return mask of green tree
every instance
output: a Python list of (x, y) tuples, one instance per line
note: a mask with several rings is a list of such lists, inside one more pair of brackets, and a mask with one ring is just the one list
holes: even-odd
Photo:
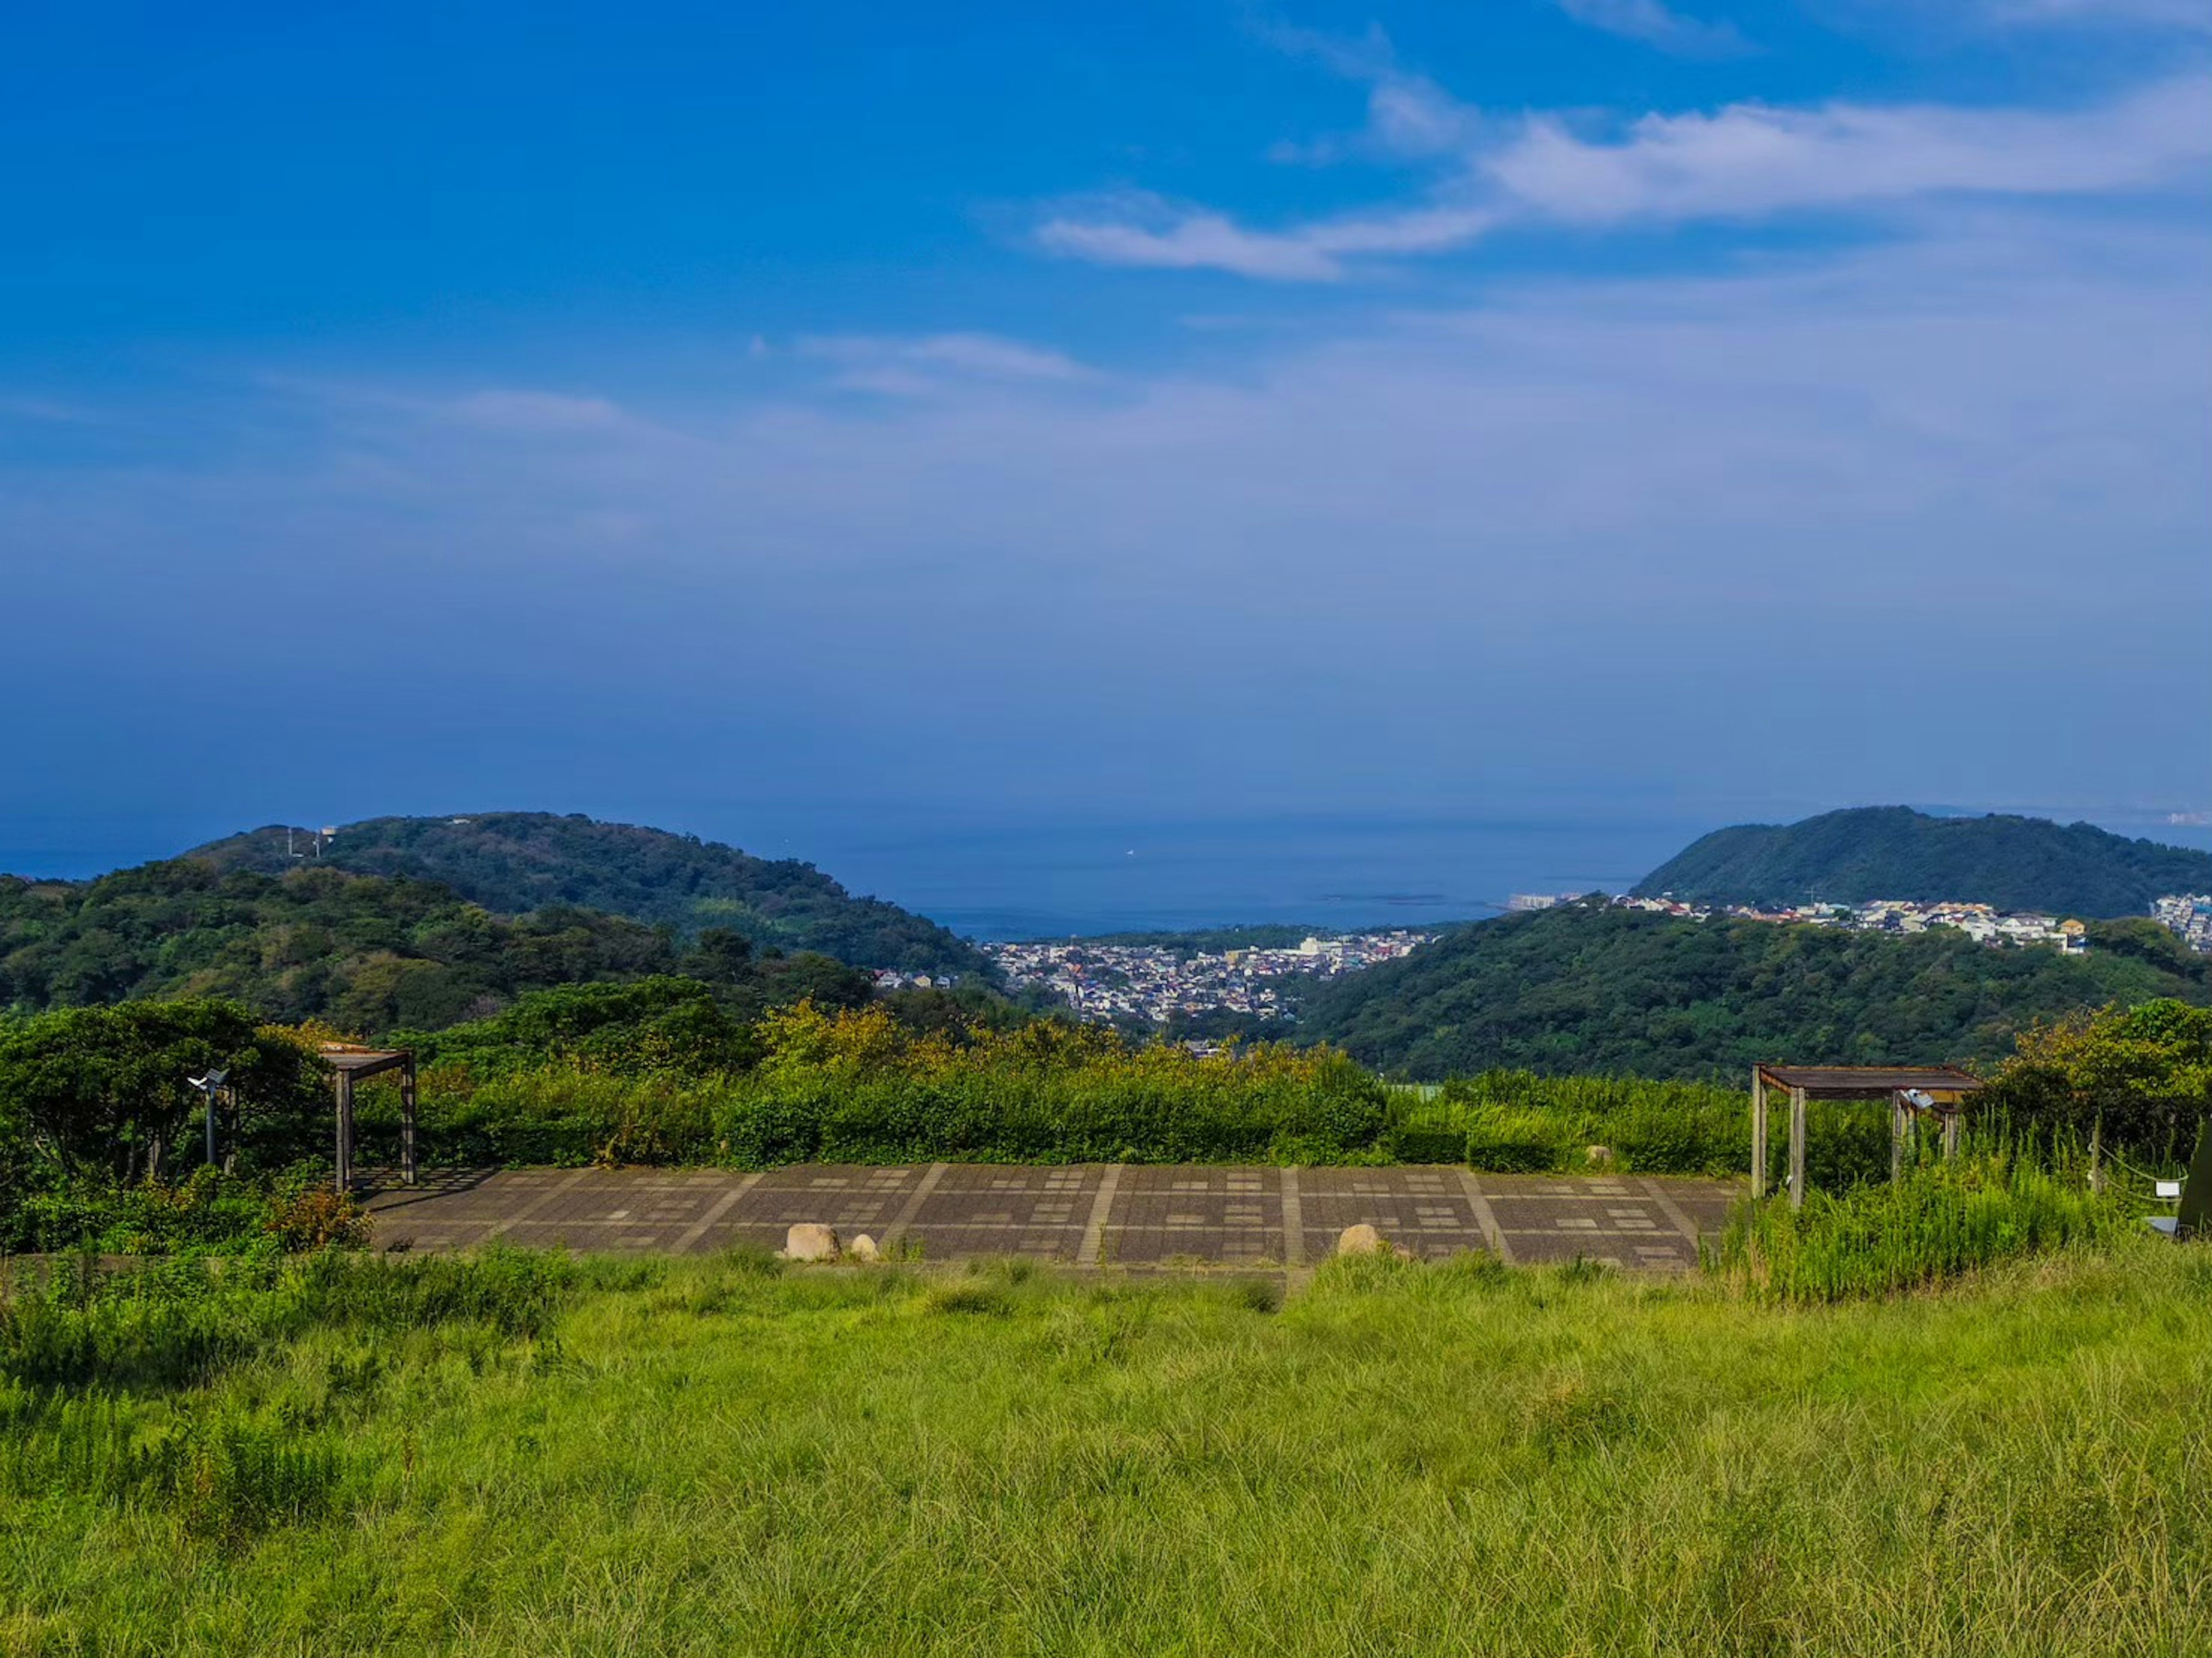
[(243, 1113), (273, 1114), (296, 1120), (319, 1100), (321, 1067), (310, 1048), (295, 1036), (259, 1026), (253, 1013), (233, 1001), (203, 999), (67, 1010), (25, 1021), (0, 1035), (0, 1134), (12, 1124), (22, 1151), (70, 1174), (102, 1174), (126, 1181), (160, 1172), (203, 1100), (187, 1079), (218, 1067), (228, 1071)]
[(2100, 1127), (2106, 1145), (2138, 1148), (2159, 1157), (2187, 1156), (2200, 1123), (2212, 1108), (2212, 1010), (2160, 998), (2131, 1008), (2112, 1008), (2034, 1028), (2021, 1035), (2016, 1054), (2002, 1067), (1981, 1105), (2003, 1108), (2020, 1120), (2070, 1127), (2085, 1136)]

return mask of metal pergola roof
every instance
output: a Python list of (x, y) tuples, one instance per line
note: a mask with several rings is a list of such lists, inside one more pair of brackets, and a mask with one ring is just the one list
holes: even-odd
[(1758, 1076), (1770, 1086), (1785, 1090), (1803, 1089), (1808, 1096), (1829, 1099), (1881, 1099), (1899, 1090), (1919, 1090), (1932, 1093), (1958, 1093), (1975, 1091), (1985, 1085), (1981, 1078), (1954, 1066), (1804, 1066), (1763, 1065), (1757, 1067)]

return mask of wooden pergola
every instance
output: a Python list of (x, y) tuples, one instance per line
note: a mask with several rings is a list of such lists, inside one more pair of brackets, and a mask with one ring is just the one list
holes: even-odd
[(1943, 1120), (1945, 1154), (1955, 1151), (1959, 1119), (1966, 1096), (1983, 1087), (1982, 1080), (1956, 1067), (1802, 1066), (1761, 1065), (1753, 1067), (1752, 1084), (1752, 1194), (1764, 1197), (1767, 1187), (1769, 1090), (1787, 1090), (1790, 1110), (1788, 1184), (1792, 1208), (1802, 1207), (1804, 1199), (1807, 1105), (1811, 1099), (1867, 1102), (1888, 1100), (1891, 1109), (1893, 1179), (1901, 1172), (1905, 1140), (1914, 1114), (1931, 1109)]
[(353, 1181), (354, 1099), (356, 1083), (382, 1074), (398, 1072), (402, 1108), (401, 1175), (404, 1185), (413, 1186), (417, 1177), (416, 1135), (416, 1071), (412, 1050), (375, 1048), (356, 1044), (331, 1042), (319, 1045), (319, 1055), (333, 1073), (336, 1103), (336, 1187), (341, 1193), (351, 1192)]

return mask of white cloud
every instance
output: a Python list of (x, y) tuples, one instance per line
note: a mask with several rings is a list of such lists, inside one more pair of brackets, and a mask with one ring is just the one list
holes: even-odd
[(802, 354), (843, 365), (834, 383), (846, 388), (897, 396), (932, 396), (961, 382), (1070, 382), (1089, 378), (1091, 371), (1061, 352), (988, 334), (960, 332), (913, 337), (844, 336), (808, 337), (799, 342)]
[(1988, 0), (1988, 14), (1997, 21), (2018, 24), (2052, 24), (2072, 23), (2115, 26), (2164, 27), (2197, 33), (2212, 33), (2212, 6), (2204, 0)]
[(2052, 197), (2089, 194), (2157, 185), (2212, 155), (2212, 80), (2195, 76), (2153, 86), (2112, 104), (2069, 112), (1834, 104), (1806, 111), (1736, 104), (1711, 115), (1648, 116), (1635, 123), (1620, 143), (1587, 142), (1553, 120), (1534, 120), (1519, 139), (1480, 164), (1523, 211), (1583, 222), (1639, 218), (1686, 220), (1857, 205), (1953, 193)]
[(1510, 135), (1469, 149), (1459, 169), (1413, 204), (1269, 229), (1250, 228), (1212, 209), (1173, 206), (1151, 196), (1123, 196), (1098, 207), (1061, 208), (1038, 231), (1046, 250), (1115, 264), (1215, 269), (1276, 281), (1337, 281), (1358, 258), (1448, 252), (1508, 222), (1683, 222), (1817, 211), (1865, 210), (1940, 197), (2081, 197), (2160, 186), (2185, 177), (2212, 156), (2212, 78), (2191, 74), (2150, 85), (2110, 103), (2070, 111), (1836, 103), (1803, 109), (1744, 102), (1708, 114), (1646, 115), (1615, 137), (1586, 137), (1555, 117), (1531, 117)]
[(1348, 258), (1435, 252), (1465, 245), (1490, 229), (1496, 216), (1486, 210), (1437, 203), (1410, 210), (1347, 216), (1276, 233), (1247, 229), (1218, 213), (1176, 207), (1155, 197), (1132, 195), (1120, 197), (1104, 211), (1067, 207), (1046, 220), (1036, 233), (1039, 244), (1048, 252), (1104, 264), (1177, 269), (1214, 269), (1264, 279), (1294, 281), (1334, 281), (1345, 275)]
[[(1267, 781), (1287, 731), (1382, 788), (1580, 752), (1698, 786), (1745, 773), (1813, 795), (1842, 767), (1869, 795), (2008, 799), (2059, 774), (2085, 795), (2125, 793), (2147, 753), (2203, 753), (2212, 409), (2202, 365), (2212, 350), (2212, 237), (2201, 228), (2075, 222), (2013, 200), (1932, 216), (1926, 239), (1702, 281), (1522, 282), (1472, 307), (1352, 320), (1206, 344), (1209, 367), (1069, 377), (1048, 342), (977, 353), (957, 336), (820, 343), (799, 358), (828, 381), (872, 362), (935, 376), (933, 394), (868, 408), (802, 391), (656, 402), (650, 419), (586, 389), (549, 410), (543, 392), (394, 391), (315, 404), (298, 387), (259, 422), (288, 434), (277, 454), (243, 434), (228, 464), (207, 465), (208, 424), (180, 428), (173, 467), (104, 463), (0, 486), (0, 544), (45, 550), (56, 604), (170, 581), (226, 595), (225, 640), (297, 610), (301, 580), (405, 595), (408, 633), (431, 656), (471, 657), (469, 635), (562, 664), (593, 698), (642, 722), (690, 706), (756, 710), (848, 769), (915, 763), (950, 788), (1005, 789), (1008, 776), (1081, 802)], [(485, 422), (484, 414), (605, 408), (618, 418)], [(919, 692), (942, 720), (900, 720)]]
[(1658, 0), (1556, 0), (1561, 9), (1574, 20), (1592, 27), (1685, 56), (1724, 56), (1747, 50), (1747, 43), (1738, 31), (1729, 23), (1709, 24), (1674, 11)]

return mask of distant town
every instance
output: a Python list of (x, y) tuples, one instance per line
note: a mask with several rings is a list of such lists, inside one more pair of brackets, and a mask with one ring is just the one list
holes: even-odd
[(1613, 901), (1621, 907), (1704, 920), (1718, 914), (1730, 919), (1845, 927), (1850, 930), (1911, 935), (1937, 928), (1950, 928), (1990, 946), (2044, 944), (2071, 956), (2087, 953), (2087, 926), (2082, 921), (2032, 912), (2003, 912), (1982, 903), (1876, 899), (1850, 905), (1822, 902), (1770, 908), (1741, 905), (1714, 908), (1690, 905), (1670, 898), (1626, 896)]
[[(1717, 907), (1696, 905), (1665, 896), (1620, 896), (1609, 901), (1615, 906), (1703, 920), (1718, 914), (1730, 919), (1832, 926), (1909, 936), (1941, 926), (1954, 929), (1991, 946), (2045, 944), (2072, 956), (2087, 952), (2087, 926), (2082, 921), (2033, 912), (2003, 912), (1983, 903), (1876, 899), (1853, 904), (1819, 902), (1769, 909), (1743, 905)], [(2212, 895), (2176, 895), (2158, 898), (2151, 906), (2150, 916), (2196, 950), (2212, 953)], [(1508, 901), (1508, 911), (1537, 910), (1577, 901), (1582, 895), (1516, 894)]]
[[(1083, 940), (981, 944), (1012, 987), (1038, 986), (1086, 1018), (1105, 1021), (1134, 1018), (1164, 1024), (1179, 1017), (1224, 1011), (1264, 1020), (1291, 1017), (1289, 981), (1332, 978), (1407, 955), (1436, 935), (1433, 931), (1401, 929), (1364, 933), (1310, 935), (1296, 946), (1198, 950), (1177, 945)], [(1819, 902), (1778, 908), (1695, 905), (1665, 896), (1610, 897), (1613, 906), (1703, 921), (1713, 918), (1831, 926), (1907, 936), (1946, 927), (1991, 947), (2043, 945), (2075, 957), (2087, 953), (2087, 930), (2083, 921), (2034, 912), (2004, 912), (1983, 903), (1879, 899), (1852, 904)], [(2154, 901), (2150, 916), (2195, 950), (2212, 954), (2212, 895), (2173, 895)], [(1504, 907), (1509, 913), (1547, 909), (1597, 894), (1514, 894)], [(879, 989), (952, 986), (955, 977), (885, 971), (875, 975)]]
[(1134, 1017), (1163, 1024), (1176, 1016), (1224, 1011), (1266, 1020), (1285, 1017), (1285, 984), (1293, 979), (1327, 979), (1407, 955), (1433, 935), (1425, 931), (1401, 929), (1379, 932), (1309, 936), (1295, 947), (1197, 950), (1159, 944), (1100, 943), (1079, 940), (987, 944), (983, 946), (1012, 986), (1039, 985), (1090, 1019), (1109, 1020)]
[(2196, 950), (2212, 954), (2212, 894), (2166, 896), (2153, 902), (2152, 916)]

